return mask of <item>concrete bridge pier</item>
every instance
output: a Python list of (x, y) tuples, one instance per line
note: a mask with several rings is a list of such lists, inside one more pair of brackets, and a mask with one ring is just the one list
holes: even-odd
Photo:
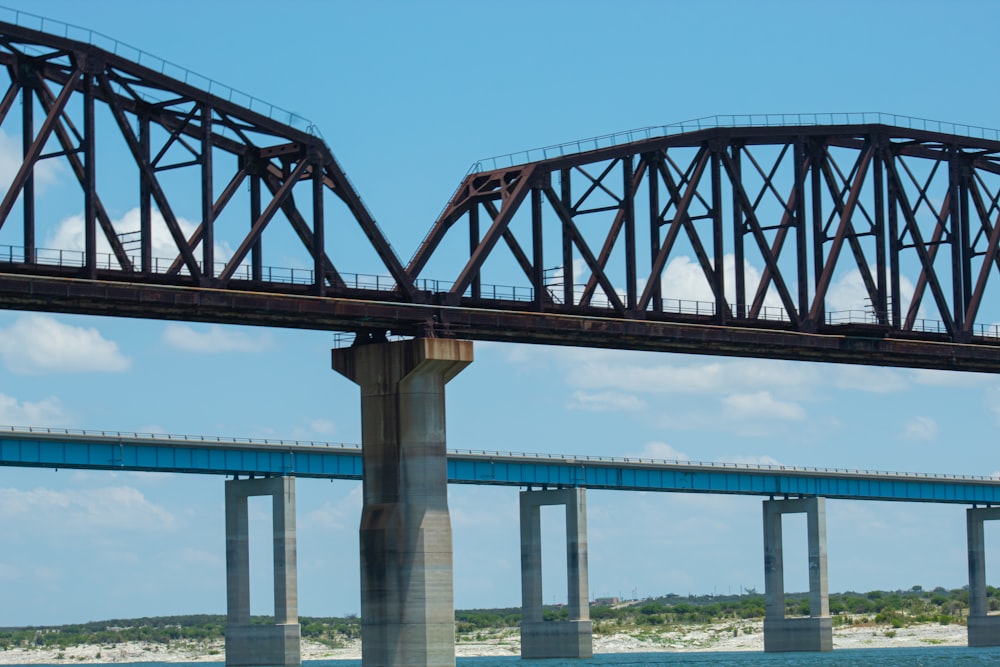
[[(829, 613), (826, 542), (825, 498), (813, 497), (809, 498), (763, 501), (765, 592), (764, 648), (765, 652), (832, 651), (832, 620)], [(786, 618), (782, 543), (782, 514), (807, 513), (810, 617)]]
[(470, 341), (421, 338), (397, 342), (368, 344), (332, 351), (332, 368), (360, 386), (363, 451), (363, 505), (360, 529), (362, 656), (363, 667), (455, 667), (452, 538), (447, 496), (447, 471), (445, 425), (445, 385), (473, 360), (473, 347)]
[(988, 614), (986, 587), (984, 521), (1000, 519), (1000, 507), (967, 508), (968, 556), (969, 578), (969, 616), (967, 620), (967, 641), (969, 647), (996, 646), (1000, 645), (1000, 616)]
[[(520, 492), (520, 514), (522, 591), (521, 658), (592, 658), (592, 623), (589, 616), (588, 567), (586, 525), (586, 501), (585, 488)], [(564, 505), (566, 509), (566, 540), (569, 619), (564, 621), (545, 621), (543, 617), (540, 508), (544, 505)]]
[[(259, 479), (229, 480), (225, 482), (226, 554), (227, 566), (227, 623), (225, 631), (225, 660), (227, 666), (263, 666), (280, 667), (300, 665), (300, 626), (298, 622), (295, 505), (295, 485), (293, 477), (283, 476)], [(249, 496), (272, 496), (275, 624), (271, 625), (251, 625), (248, 511)]]

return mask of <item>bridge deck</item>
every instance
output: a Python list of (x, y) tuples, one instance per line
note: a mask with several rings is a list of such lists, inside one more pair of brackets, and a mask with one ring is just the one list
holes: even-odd
[[(740, 464), (684, 462), (639, 459), (476, 451), (449, 451), (448, 458), (449, 483), (516, 486), (583, 487), (593, 489), (712, 493), (768, 496), (821, 496), (830, 498), (970, 504), (1000, 504), (1000, 479), (983, 477)], [(361, 480), (362, 470), (361, 447), (356, 445), (275, 441), (233, 440), (203, 437), (29, 430), (10, 430), (0, 433), (0, 466), (71, 468), (233, 475), (291, 475), (302, 477)]]

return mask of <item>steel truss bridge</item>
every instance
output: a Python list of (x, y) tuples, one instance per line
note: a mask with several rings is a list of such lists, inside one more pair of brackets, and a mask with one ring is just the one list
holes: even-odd
[[(897, 117), (785, 117), (763, 126), (750, 117), (651, 130), (481, 163), (462, 180), (408, 263), (399, 258), (327, 145), (317, 134), (247, 97), (137, 52), (55, 24), (58, 35), (15, 23), (0, 23), (0, 131), (22, 139), (22, 160), (0, 201), (0, 303), (4, 308), (357, 332), (361, 341), (397, 334), (993, 372), (1000, 369), (998, 274), (1000, 270), (1000, 139), (995, 132), (917, 123)], [(53, 225), (53, 203), (39, 195), (44, 170), (58, 162), (79, 184), (77, 201), (58, 201), (59, 210), (78, 213), (77, 246), (48, 249), (38, 242)], [(834, 291), (844, 281), (854, 281), (865, 307), (854, 313), (837, 312)], [(686, 266), (699, 296), (690, 300), (670, 267)], [(363, 254), (365, 278), (345, 271)], [(296, 270), (275, 270), (274, 263), (294, 255)], [(115, 220), (111, 211), (136, 210), (132, 221)]]
[[(844, 499), (1000, 505), (1000, 480), (984, 477), (763, 465), (663, 461), (646, 459), (513, 453), (496, 451), (453, 450), (448, 452), (448, 483), (552, 488), (583, 487), (590, 489), (734, 494), (779, 497), (820, 497)], [(98, 432), (0, 427), (0, 466), (166, 472), (256, 476), (292, 475), (298, 477), (362, 480), (362, 446), (353, 445), (111, 432)]]

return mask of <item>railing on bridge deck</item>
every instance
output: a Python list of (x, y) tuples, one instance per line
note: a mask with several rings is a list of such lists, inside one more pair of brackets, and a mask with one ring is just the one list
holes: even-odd
[(878, 124), (918, 130), (1000, 141), (1000, 129), (880, 112), (826, 112), (819, 113), (735, 114), (709, 116), (657, 126), (649, 126), (490, 157), (475, 161), (466, 174), (505, 168), (538, 161), (652, 139), (715, 128), (780, 127), (798, 127)]
[[(761, 463), (700, 462), (632, 457), (617, 457), (457, 449), (447, 451), (450, 483), (546, 487), (579, 486), (596, 489), (715, 493), (773, 496), (821, 496), (833, 498), (979, 504), (1000, 504), (1000, 479), (986, 476), (845, 469)], [(244, 438), (7, 426), (0, 428), (0, 466), (134, 470), (232, 475), (252, 474), (347, 479), (362, 478), (362, 446), (309, 441)]]

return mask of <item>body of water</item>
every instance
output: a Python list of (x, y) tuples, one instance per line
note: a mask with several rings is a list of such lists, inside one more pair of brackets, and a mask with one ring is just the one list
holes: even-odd
[[(741, 667), (821, 667), (858, 665), (865, 667), (971, 667), (983, 665), (1000, 665), (1000, 647), (986, 648), (951, 647), (914, 647), (916, 648), (843, 649), (825, 653), (774, 653), (752, 652), (661, 653), (603, 654), (587, 660), (521, 660), (518, 656), (463, 658), (457, 659), (457, 667), (631, 667), (660, 666), (703, 667), (723, 665), (735, 665)], [(209, 667), (223, 663), (171, 663), (146, 662), (142, 663), (117, 663), (115, 667)], [(361, 660), (303, 661), (303, 667), (361, 667)]]

